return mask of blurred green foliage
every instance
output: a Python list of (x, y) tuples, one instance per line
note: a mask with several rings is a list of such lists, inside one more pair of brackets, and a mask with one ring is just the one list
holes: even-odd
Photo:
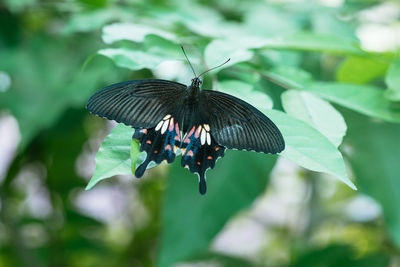
[[(218, 266), (395, 266), (400, 265), (400, 103), (400, 74), (399, 45), (386, 51), (367, 51), (360, 40), (358, 29), (368, 23), (364, 18), (367, 11), (391, 3), (375, 0), (347, 0), (334, 8), (311, 1), (194, 1), (79, 0), (75, 1), (7, 0), (0, 3), (0, 125), (6, 125), (5, 138), (21, 134), (15, 152), (3, 152), (5, 166), (0, 172), (0, 266), (174, 266), (181, 262), (192, 263), (204, 262)], [(144, 160), (136, 142), (130, 141), (133, 129), (122, 124), (112, 128), (101, 119), (90, 116), (84, 109), (86, 101), (95, 90), (114, 82), (155, 77), (172, 79), (187, 84), (192, 75), (179, 48), (182, 43), (198, 73), (231, 58), (231, 62), (205, 76), (204, 89), (215, 89), (234, 95), (250, 103), (269, 116), (283, 132), (287, 147), (280, 157), (241, 151), (230, 151), (207, 173), (209, 189), (205, 197), (198, 195), (196, 177), (181, 167), (179, 160), (169, 167), (161, 166), (147, 171), (147, 176), (139, 181), (124, 178), (99, 181), (117, 175), (130, 175), (138, 162)], [(260, 250), (252, 257), (218, 250), (215, 244), (230, 224), (239, 218), (252, 218), (251, 211), (260, 200), (273, 194), (276, 187), (269, 177), (278, 176), (288, 167), (306, 189), (302, 209), (291, 212), (300, 214), (294, 225), (259, 223), (268, 233)], [(363, 220), (345, 213), (350, 200), (361, 196), (371, 197), (382, 210), (378, 215)], [(378, 24), (390, 28), (399, 23), (399, 14), (395, 18), (385, 17)], [(284, 158), (303, 168), (297, 170), (291, 165), (279, 167), (280, 158)], [(16, 119), (18, 131), (5, 122), (11, 117)], [(327, 183), (327, 174), (346, 184)], [(234, 246), (242, 240), (236, 236), (230, 243)], [(112, 204), (102, 205), (108, 198)], [(266, 214), (273, 219), (276, 214)]]

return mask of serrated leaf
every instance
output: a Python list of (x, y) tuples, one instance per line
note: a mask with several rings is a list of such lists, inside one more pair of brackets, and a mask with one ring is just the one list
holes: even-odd
[(171, 32), (165, 31), (158, 28), (147, 25), (140, 24), (126, 23), (116, 23), (103, 27), (102, 38), (105, 43), (108, 44), (123, 40), (127, 40), (137, 42), (143, 42), (146, 36), (151, 34), (159, 36), (163, 38), (174, 42), (178, 42), (178, 38)]
[(396, 101), (400, 101), (400, 56), (393, 61), (393, 62), (390, 67), (385, 79), (388, 89), (385, 93), (385, 95), (389, 100)]
[(250, 84), (239, 81), (233, 80), (226, 80), (218, 83), (218, 89), (223, 92), (237, 97), (241, 99), (245, 98), (248, 103), (259, 108), (261, 112), (262, 111), (271, 109), (273, 105), (272, 99), (266, 94), (262, 92), (254, 90), (254, 86)]
[(337, 147), (341, 144), (343, 138), (346, 132), (347, 126), (342, 116), (332, 105), (316, 96), (304, 91), (295, 91), (291, 90), (285, 92), (281, 95), (283, 107), (288, 114), (311, 125), (319, 131), (325, 136)]

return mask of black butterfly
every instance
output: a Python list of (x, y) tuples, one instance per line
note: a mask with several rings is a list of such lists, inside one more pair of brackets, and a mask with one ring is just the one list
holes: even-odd
[(281, 152), (286, 147), (281, 133), (274, 123), (254, 107), (242, 100), (230, 95), (221, 92), (209, 90), (201, 90), (200, 86), (202, 82), (199, 78), (202, 74), (193, 78), (190, 86), (175, 82), (157, 79), (134, 80), (111, 85), (98, 91), (90, 98), (86, 107), (93, 114), (132, 126), (135, 130), (133, 137), (140, 141), (140, 151), (147, 151), (147, 159), (135, 170), (135, 176), (139, 178), (143, 175), (149, 163), (153, 161), (158, 164), (164, 161), (171, 163), (175, 160), (176, 152), (178, 148), (182, 150), (181, 164), (193, 173), (199, 173), (199, 190), (202, 195), (206, 193), (205, 171), (214, 168), (216, 160), (223, 156), (226, 148), (242, 150), (253, 150), (257, 152), (271, 153), (275, 154)]

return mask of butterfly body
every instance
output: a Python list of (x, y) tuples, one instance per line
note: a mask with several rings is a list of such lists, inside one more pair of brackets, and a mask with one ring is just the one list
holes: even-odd
[(151, 161), (158, 163), (165, 161), (169, 163), (174, 162), (178, 148), (182, 151), (181, 165), (199, 176), (199, 192), (204, 195), (206, 191), (205, 173), (207, 169), (214, 168), (217, 159), (224, 156), (226, 148), (245, 150), (268, 153), (280, 153), (284, 148), (284, 141), (280, 132), (273, 122), (251, 105), (233, 96), (220, 92), (200, 89), (201, 81), (197, 76), (189, 86), (174, 82), (156, 79), (137, 80), (120, 83), (109, 86), (95, 93), (88, 101), (87, 109), (94, 114), (132, 126), (135, 130), (133, 137), (140, 141), (140, 151), (146, 151), (147, 155), (146, 160), (135, 170), (135, 177), (141, 177)]

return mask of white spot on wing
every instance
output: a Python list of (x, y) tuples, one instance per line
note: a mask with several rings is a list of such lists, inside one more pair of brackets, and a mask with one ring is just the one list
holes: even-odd
[(162, 126), (164, 121), (160, 121), (157, 125), (155, 129), (155, 131), (158, 131), (161, 127)]
[(204, 145), (206, 141), (206, 138), (207, 132), (203, 130), (202, 132), (201, 130), (201, 134), (200, 141), (201, 139), (201, 144)]
[(210, 131), (210, 128), (208, 124), (204, 124), (203, 127), (207, 130), (205, 131)]
[(161, 134), (162, 134), (167, 130), (169, 123), (169, 121), (164, 121), (164, 123), (161, 130)]
[(211, 137), (209, 133), (207, 131), (207, 144), (210, 145), (211, 145)]
[(164, 120), (168, 120), (171, 116), (172, 115), (168, 114), (162, 119)]

